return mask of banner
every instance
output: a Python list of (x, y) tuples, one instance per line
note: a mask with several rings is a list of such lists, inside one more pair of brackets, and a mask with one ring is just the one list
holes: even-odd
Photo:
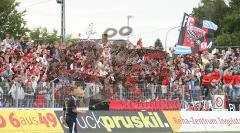
[(230, 131), (240, 131), (240, 112), (217, 111), (204, 111), (206, 112), (198, 111), (163, 111), (163, 112), (169, 123), (172, 128), (173, 132), (214, 132), (221, 131), (219, 132)]
[[(77, 124), (78, 132), (82, 133), (105, 133), (109, 132), (118, 133), (143, 133), (172, 132), (215, 132), (219, 131), (224, 132), (231, 131), (233, 132), (240, 131), (240, 112), (231, 110), (233, 111), (165, 111), (130, 111), (132, 112), (124, 111), (101, 111), (87, 112), (77, 117)], [(1, 110), (0, 119), (0, 133), (61, 133), (68, 132), (68, 128), (67, 125), (62, 125), (61, 121), (62, 117), (62, 111), (42, 110)]]
[(93, 23), (90, 23), (86, 29), (86, 36), (88, 40), (92, 35), (96, 34), (96, 29)]
[(191, 48), (186, 46), (176, 45), (175, 54), (191, 54), (192, 53)]
[(3, 132), (10, 133), (8, 132), (15, 133), (27, 133), (31, 132), (42, 133), (49, 133), (56, 132), (60, 133), (64, 131), (63, 130), (56, 116), (54, 111), (48, 110), (1, 110), (0, 119), (0, 133), (5, 133)]
[(230, 102), (228, 105), (228, 111), (240, 111), (240, 102)]
[[(78, 116), (77, 121), (77, 127), (78, 132), (83, 133), (104, 133), (108, 132), (125, 133), (125, 132), (130, 133), (144, 133), (149, 132), (147, 133), (156, 132), (172, 132), (171, 128), (165, 117), (162, 112), (139, 112), (131, 111), (133, 112), (112, 111), (99, 111), (95, 112), (88, 112), (84, 115), (80, 116)], [(59, 120), (62, 118), (61, 113), (61, 111), (56, 111)], [(68, 132), (68, 127), (63, 125), (62, 125), (64, 129), (65, 132)]]
[(167, 100), (160, 100), (148, 102), (135, 102), (131, 101), (115, 100), (111, 100), (109, 104), (109, 110), (124, 111), (138, 111), (142, 110), (153, 111), (170, 110), (180, 110), (181, 108), (181, 102), (178, 100), (169, 101)]
[(158, 58), (162, 58), (166, 57), (166, 53), (164, 52), (158, 52), (154, 53), (149, 53), (144, 55), (144, 60), (146, 60)]
[(214, 33), (217, 30), (218, 26), (212, 22), (207, 20), (201, 20), (197, 18), (184, 13), (183, 21), (182, 22), (180, 34), (179, 33), (178, 45), (181, 45), (191, 47), (193, 52), (195, 52), (207, 50), (211, 47), (213, 43)]
[(225, 105), (224, 102), (225, 104), (225, 96), (223, 95), (214, 95), (214, 108), (217, 109), (224, 109)]

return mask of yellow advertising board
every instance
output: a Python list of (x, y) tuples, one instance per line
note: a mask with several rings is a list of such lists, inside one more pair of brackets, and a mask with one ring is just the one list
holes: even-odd
[(58, 120), (56, 116), (54, 111), (48, 110), (1, 110), (0, 117), (0, 132), (2, 133), (6, 132), (7, 133), (22, 133), (30, 132), (39, 133), (62, 133), (64, 132), (61, 125)]

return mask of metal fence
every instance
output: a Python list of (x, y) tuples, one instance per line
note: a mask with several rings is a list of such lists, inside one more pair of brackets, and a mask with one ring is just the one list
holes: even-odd
[(56, 101), (54, 97), (54, 86), (53, 82), (49, 88), (46, 88), (46, 92), (39, 91), (35, 93), (31, 93), (31, 94), (27, 92), (25, 87), (24, 87), (20, 84), (14, 84), (16, 87), (14, 90), (13, 85), (13, 84), (7, 82), (0, 82), (0, 107), (7, 107), (26, 108), (31, 108), (36, 107), (49, 108), (60, 107)]
[[(184, 87), (179, 88), (174, 90), (170, 87), (168, 87), (158, 84), (110, 84), (106, 85), (91, 83), (78, 83), (77, 85), (81, 86), (84, 90), (84, 95), (81, 97), (79, 97), (78, 106), (81, 107), (88, 107), (91, 99), (99, 99), (99, 102), (114, 100), (133, 101), (137, 101), (146, 102), (154, 100), (179, 100), (183, 102), (190, 101), (200, 101), (202, 98), (201, 91), (186, 91)], [(20, 108), (61, 108), (67, 95), (67, 91), (69, 91), (69, 87), (58, 84), (51, 82), (49, 87), (44, 89), (40, 88), (37, 88), (38, 91), (31, 95), (28, 95), (26, 88), (22, 87), (18, 87), (18, 89), (11, 92), (13, 84), (9, 84), (8, 82), (0, 82), (0, 107), (2, 108), (6, 107), (7, 108), (11, 107)]]

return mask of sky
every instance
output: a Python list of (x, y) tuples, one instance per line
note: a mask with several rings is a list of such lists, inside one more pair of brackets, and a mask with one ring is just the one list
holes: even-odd
[[(134, 45), (140, 37), (143, 41), (143, 47), (152, 46), (157, 38), (160, 38), (164, 46), (166, 43), (168, 48), (174, 46), (178, 39), (179, 31), (179, 27), (169, 31), (172, 27), (180, 26), (183, 16), (184, 12), (191, 13), (193, 8), (199, 5), (200, 0), (66, 0), (66, 34), (71, 34), (76, 37), (80, 33), (82, 38), (86, 38), (86, 29), (90, 23), (94, 24), (97, 33), (90, 38), (100, 38), (102, 33), (108, 28), (114, 28), (118, 30), (123, 26), (127, 26), (127, 16), (134, 16), (134, 18), (131, 18), (129, 24), (133, 31), (130, 37), (130, 40)], [(58, 30), (60, 35), (61, 23), (61, 5), (56, 3), (56, 0), (16, 0), (21, 2), (20, 7), (17, 9), (21, 11), (24, 10), (28, 11), (24, 17), (27, 23), (27, 27), (31, 29), (41, 26), (42, 27), (46, 27), (50, 32), (54, 29)], [(126, 37), (123, 37), (118, 34), (116, 36), (110, 39), (126, 39)], [(168, 30), (169, 34), (167, 35)]]

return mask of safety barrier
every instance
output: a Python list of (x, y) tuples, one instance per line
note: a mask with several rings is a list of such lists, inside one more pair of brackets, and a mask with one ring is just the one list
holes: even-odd
[[(164, 91), (161, 85), (147, 84), (138, 84), (132, 85), (124, 84), (113, 84), (109, 86), (103, 86), (102, 84), (88, 83), (83, 83), (79, 86), (82, 86), (84, 90), (84, 94), (79, 100), (78, 107), (88, 107), (89, 105), (90, 99), (100, 99), (103, 101), (120, 100), (127, 101), (144, 102), (158, 100), (168, 100), (170, 101), (175, 100), (184, 101), (184, 97), (187, 98), (187, 93), (181, 93), (185, 90), (180, 90), (176, 92), (170, 92), (169, 88), (164, 88)], [(30, 94), (26, 95), (28, 92), (25, 87), (20, 88), (24, 91), (17, 91), (9, 93), (11, 89), (11, 85), (5, 82), (0, 82), (0, 107), (7, 108), (15, 107), (20, 108), (57, 108), (62, 107), (63, 102), (67, 96), (67, 91), (69, 91), (69, 87), (59, 87), (59, 84), (51, 83), (50, 87), (43, 89), (38, 87), (37, 90), (44, 90), (42, 91), (37, 91), (33, 94), (29, 95)], [(199, 99), (199, 96), (193, 94), (191, 98)], [(22, 97), (21, 95), (26, 94)]]
[(171, 101), (163, 100), (158, 100), (147, 102), (135, 102), (129, 101), (115, 100), (111, 100), (109, 104), (109, 110), (116, 111), (138, 111), (142, 110), (149, 111), (153, 111), (170, 110), (180, 110), (181, 108), (181, 102), (178, 100)]
[[(233, 112), (225, 111), (220, 111), (214, 112), (208, 111), (202, 112), (196, 111), (190, 112), (192, 111), (99, 111), (93, 112), (87, 111), (77, 117), (77, 125), (78, 132), (85, 133), (95, 133), (93, 132), (102, 133), (110, 132), (114, 133), (121, 132), (135, 133), (136, 132), (141, 133), (150, 132), (148, 133), (163, 132), (215, 132), (219, 131), (224, 132), (240, 132), (240, 112), (238, 111)], [(0, 119), (0, 133), (9, 132), (17, 133), (34, 132), (38, 133), (42, 132), (49, 133), (55, 132), (59, 133), (68, 132), (68, 126), (62, 124), (62, 111), (46, 109), (47, 110), (24, 110), (26, 109), (19, 110), (5, 109), (1, 110)]]
[[(149, 102), (158, 101), (176, 101), (176, 100), (181, 102), (182, 108), (187, 108), (188, 104), (196, 101), (211, 100), (211, 98), (207, 98), (203, 99), (202, 91), (204, 91), (204, 88), (199, 90), (187, 90), (184, 86), (179, 89), (174, 90), (171, 88), (163, 86), (160, 84), (112, 84), (106, 85), (91, 83), (84, 83), (84, 82), (79, 85), (84, 89), (84, 93), (82, 97), (79, 97), (78, 103), (78, 107), (89, 107), (90, 99), (100, 99), (99, 102), (114, 101), (114, 100), (126, 102), (126, 101), (137, 102), (142, 102), (149, 105)], [(67, 96), (67, 91), (69, 91), (69, 87), (64, 87), (58, 84), (51, 83), (49, 87), (44, 89), (38, 88), (37, 89), (42, 91), (37, 91), (30, 96), (26, 94), (24, 98), (20, 97), (12, 97), (15, 95), (9, 93), (11, 86), (7, 83), (0, 82), (0, 108), (10, 108), (14, 107), (19, 108), (61, 108)], [(28, 93), (23, 86), (24, 94)], [(153, 110), (163, 110), (161, 109), (157, 109), (162, 107), (157, 107)], [(150, 109), (147, 105), (144, 110)], [(17, 91), (16, 95), (23, 92)], [(144, 106), (139, 106), (139, 108)], [(153, 104), (160, 105), (155, 103)], [(117, 110), (116, 108), (113, 110)]]

